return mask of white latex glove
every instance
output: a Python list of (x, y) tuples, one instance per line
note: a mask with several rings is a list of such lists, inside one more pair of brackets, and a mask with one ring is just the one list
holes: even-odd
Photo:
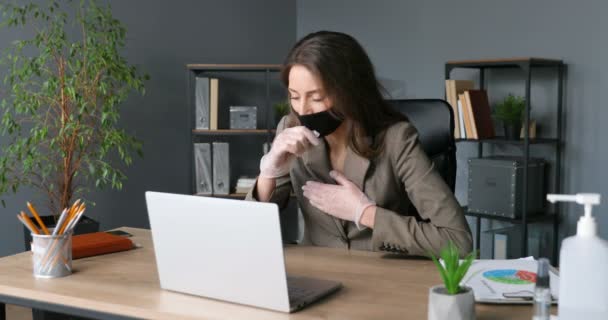
[(271, 149), (267, 154), (263, 156), (260, 162), (260, 177), (269, 178), (275, 178), (289, 174), (291, 162), (297, 157), (301, 156), (308, 149), (319, 144), (320, 140), (314, 132), (303, 126), (298, 126), (283, 130), (274, 140)]
[(336, 171), (331, 171), (330, 175), (339, 185), (319, 183), (320, 182), (309, 181), (302, 187), (304, 196), (309, 199), (310, 203), (315, 207), (331, 215), (344, 220), (354, 221), (358, 229), (362, 229), (359, 223), (364, 210), (369, 207), (376, 204), (366, 196), (354, 183), (349, 180), (342, 174)]

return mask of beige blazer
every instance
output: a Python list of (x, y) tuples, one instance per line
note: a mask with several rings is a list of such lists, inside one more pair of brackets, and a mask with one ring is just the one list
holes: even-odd
[[(430, 252), (438, 254), (441, 248), (451, 239), (464, 254), (472, 251), (472, 237), (462, 209), (449, 188), (438, 173), (420, 145), (416, 129), (409, 122), (400, 122), (391, 126), (385, 136), (385, 148), (382, 154), (371, 160), (358, 155), (348, 146), (344, 166), (344, 175), (358, 186), (378, 207), (373, 228), (358, 229), (353, 222), (338, 219), (312, 206), (304, 196), (301, 188), (308, 180), (336, 184), (328, 174), (332, 170), (327, 142), (315, 146), (293, 162), (289, 175), (278, 178), (275, 190), (272, 194), (270, 201), (276, 203), (282, 208), (286, 205), (291, 192), (295, 193), (305, 221), (303, 243), (322, 246), (349, 248), (361, 250), (384, 251), (425, 256)], [(256, 186), (247, 195), (246, 200), (256, 201)], [(286, 128), (286, 117), (277, 126), (277, 135)]]

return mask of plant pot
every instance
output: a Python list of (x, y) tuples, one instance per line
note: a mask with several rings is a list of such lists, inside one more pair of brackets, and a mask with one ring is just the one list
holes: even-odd
[[(100, 228), (99, 222), (96, 221), (84, 215), (77, 224), (74, 230), (73, 235), (84, 234), (89, 233), (98, 232)], [(27, 252), (31, 249), (31, 245), (32, 239), (30, 231), (24, 226), (24, 234), (25, 246)], [(53, 228), (56, 224), (54, 216), (42, 216), (41, 219), (47, 228)]]
[(520, 139), (521, 129), (522, 125), (520, 124), (504, 124), (504, 126), (505, 138), (511, 140), (518, 140)]
[(462, 287), (463, 291), (460, 293), (453, 295), (448, 294), (447, 291), (443, 285), (438, 285), (431, 288), (429, 292), (428, 317), (428, 320), (475, 320), (475, 304), (473, 290), (469, 287)]

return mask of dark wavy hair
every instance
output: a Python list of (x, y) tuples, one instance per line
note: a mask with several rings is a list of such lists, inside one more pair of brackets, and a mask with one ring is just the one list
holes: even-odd
[[(369, 57), (361, 45), (351, 36), (343, 33), (326, 31), (319, 31), (308, 35), (299, 40), (290, 51), (283, 65), (281, 73), (281, 80), (285, 86), (289, 87), (289, 75), (291, 68), (295, 65), (303, 65), (320, 80), (326, 93), (332, 100), (334, 104), (330, 110), (337, 117), (350, 120), (351, 125), (348, 129), (349, 145), (356, 153), (367, 158), (372, 158), (381, 153), (384, 147), (384, 138), (386, 129), (396, 122), (407, 121), (405, 116), (391, 107), (384, 99), (381, 92), (386, 92), (376, 78), (374, 68)], [(289, 124), (299, 123), (293, 111), (289, 117)], [(367, 137), (372, 137), (371, 145)]]

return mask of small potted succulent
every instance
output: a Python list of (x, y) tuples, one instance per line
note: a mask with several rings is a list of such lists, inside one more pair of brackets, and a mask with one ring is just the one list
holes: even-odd
[(440, 256), (443, 261), (441, 263), (431, 252), (430, 256), (437, 267), (445, 285), (438, 285), (431, 288), (429, 293), (428, 320), (468, 320), (475, 319), (475, 304), (473, 290), (469, 287), (461, 286), (460, 283), (474, 260), (476, 254), (473, 252), (468, 255), (461, 261), (458, 248), (450, 241), (447, 246), (441, 250)]
[(522, 97), (509, 94), (504, 100), (495, 106), (495, 117), (503, 122), (505, 133), (505, 137), (508, 139), (519, 139), (526, 102), (524, 98)]
[(274, 112), (275, 126), (276, 126), (285, 115), (289, 114), (290, 110), (290, 106), (288, 102), (284, 101), (280, 102), (278, 102), (273, 105)]

